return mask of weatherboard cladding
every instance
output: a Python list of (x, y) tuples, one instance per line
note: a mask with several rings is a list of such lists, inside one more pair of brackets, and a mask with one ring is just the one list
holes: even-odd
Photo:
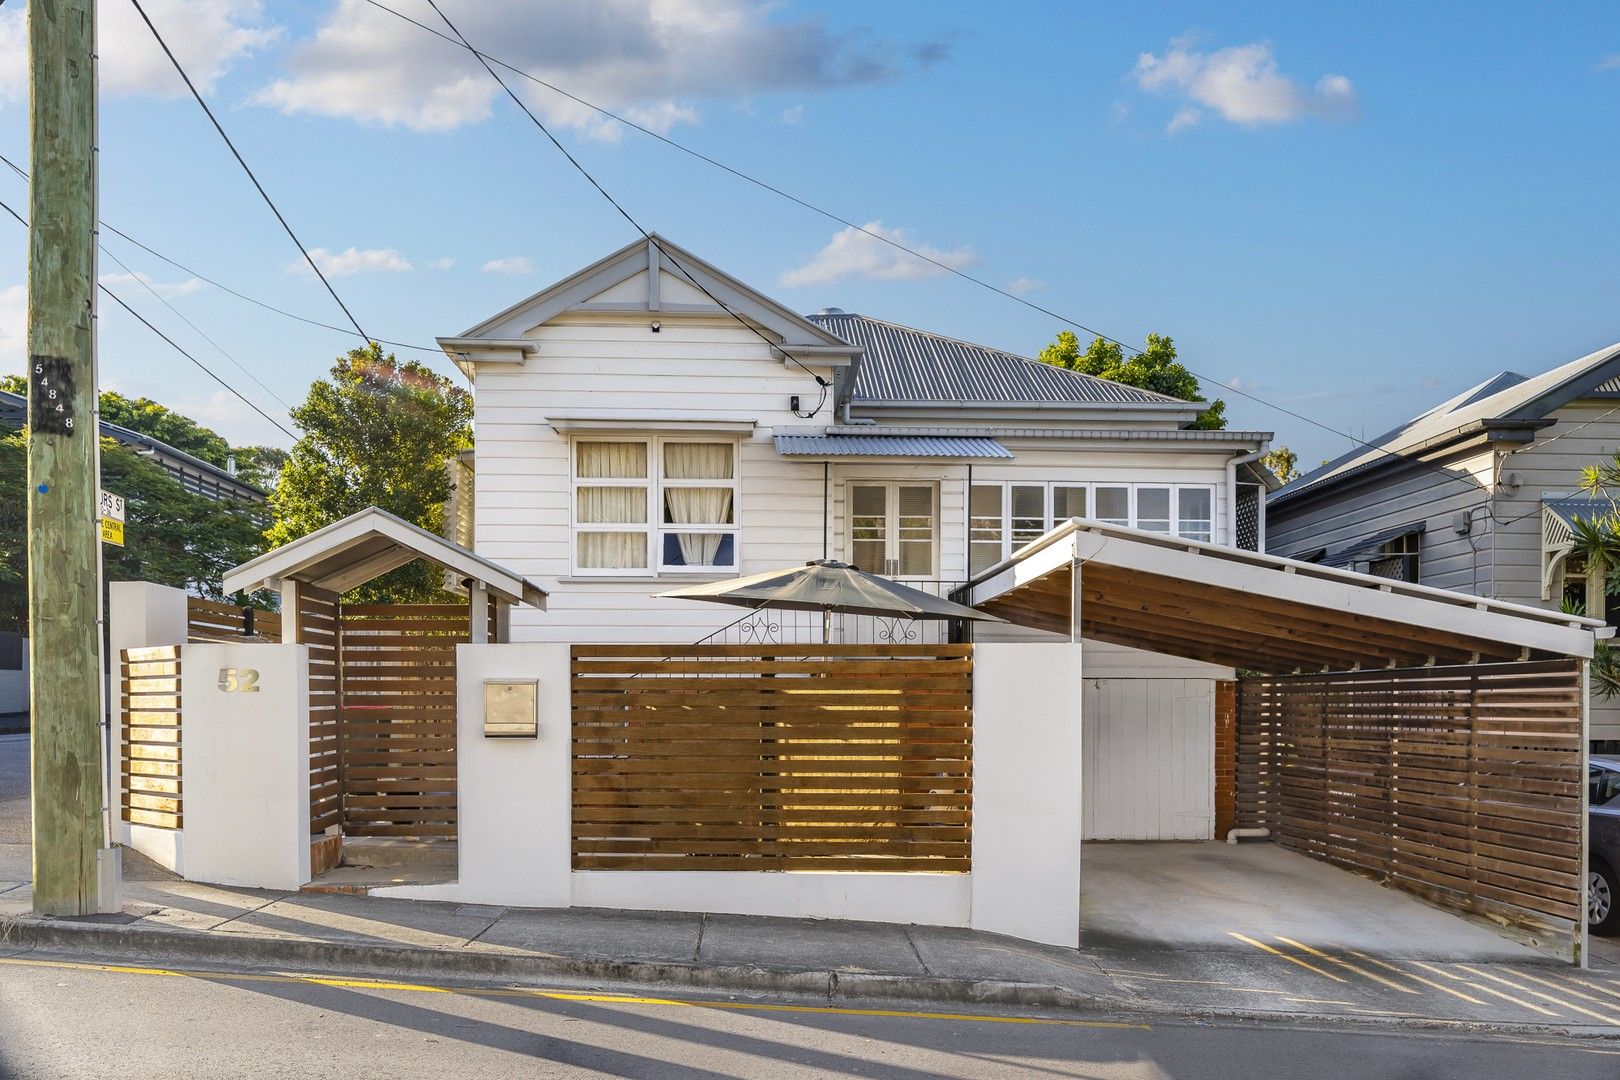
[(1011, 459), (1014, 455), (992, 437), (940, 437), (849, 435), (804, 435), (778, 434), (774, 440), (777, 451), (784, 456), (985, 459)]
[(939, 402), (1188, 405), (1178, 399), (1061, 368), (1002, 351), (851, 313), (830, 310), (806, 316), (810, 321), (863, 349), (853, 395), (857, 402)]

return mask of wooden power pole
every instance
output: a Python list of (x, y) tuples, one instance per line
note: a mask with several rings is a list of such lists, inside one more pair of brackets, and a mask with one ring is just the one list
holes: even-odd
[(105, 840), (101, 734), (100, 545), (97, 517), (99, 459), (95, 349), (95, 226), (96, 222), (94, 0), (55, 0), (31, 5), (29, 28), (31, 103), (31, 171), (27, 341), (29, 354), (28, 533), (34, 912), (49, 915), (77, 915), (101, 911), (116, 893), (117, 864)]

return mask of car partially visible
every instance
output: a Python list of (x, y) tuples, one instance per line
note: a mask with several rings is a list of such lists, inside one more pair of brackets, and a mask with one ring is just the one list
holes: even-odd
[(1620, 758), (1609, 756), (1594, 756), (1590, 759), (1588, 774), (1588, 795), (1589, 845), (1587, 883), (1588, 927), (1593, 934), (1620, 935), (1620, 880), (1615, 871), (1620, 865)]

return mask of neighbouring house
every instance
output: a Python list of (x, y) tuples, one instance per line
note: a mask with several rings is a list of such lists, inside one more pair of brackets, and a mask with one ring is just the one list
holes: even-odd
[[(1271, 493), (1267, 500), (1267, 549), (1276, 554), (1481, 596), (1550, 608), (1585, 603), (1584, 569), (1572, 554), (1571, 520), (1594, 511), (1587, 497), (1576, 495), (1583, 468), (1611, 457), (1620, 446), (1620, 347), (1618, 343), (1532, 377), (1504, 370)], [(1620, 703), (1597, 699), (1591, 707), (1593, 749), (1620, 749)]]
[[(154, 438), (116, 424), (102, 421), (99, 426), (102, 437), (111, 438), (157, 464), (190, 491), (211, 499), (263, 504), (268, 497), (265, 492), (239, 478), (233, 468), (221, 468)], [(28, 649), (26, 640), (18, 632), (0, 632), (0, 715), (24, 713), (29, 709)], [(27, 398), (22, 395), (0, 390), (0, 429), (21, 430), (27, 421)]]
[[(453, 536), (549, 590), (548, 611), (513, 610), (512, 640), (593, 643), (819, 641), (820, 618), (764, 615), (652, 596), (681, 585), (834, 557), (944, 595), (1073, 516), (1254, 551), (1264, 543), (1263, 493), (1273, 478), (1256, 460), (1272, 436), (1268, 432), (1192, 429), (1200, 405), (1039, 363), (1007, 352), (837, 309), (801, 316), (680, 247), (661, 239), (636, 242), (439, 344), (475, 385), (477, 460), (457, 459)], [(1216, 683), (1233, 677), (1233, 669), (1098, 642), (1086, 655), (1086, 737), (1097, 750), (1086, 769), (1135, 789), (1135, 799), (1088, 802), (1087, 833), (1097, 838), (1208, 839), (1215, 830), (1212, 764), (1171, 785), (1162, 784), (1163, 754), (1214, 762)], [(834, 623), (834, 640), (868, 642), (944, 631), (844, 616)], [(1010, 625), (977, 632), (980, 641), (1061, 637)]]
[[(233, 464), (223, 468), (196, 457), (162, 441), (119, 425), (102, 420), (99, 426), (102, 437), (112, 439), (154, 462), (190, 491), (215, 500), (231, 499), (251, 503), (264, 503), (268, 497), (267, 493), (237, 477)], [(27, 398), (21, 395), (0, 390), (0, 427), (19, 431), (25, 426), (27, 417)]]

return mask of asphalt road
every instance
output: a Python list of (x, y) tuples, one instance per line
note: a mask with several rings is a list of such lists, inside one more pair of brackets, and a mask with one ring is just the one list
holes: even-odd
[(915, 1014), (812, 1009), (734, 1002), (725, 1005), (516, 991), (456, 991), (367, 985), (357, 981), (240, 974), (203, 975), (103, 969), (16, 959), (0, 961), (0, 1077), (298, 1077), (480, 1077), (781, 1078), (853, 1076), (922, 1080), (951, 1078), (1082, 1077), (1103, 1080), (1341, 1076), (1489, 1080), (1539, 1076), (1604, 1077), (1620, 1076), (1620, 1046), (1528, 1038), (1478, 1038), (1389, 1032), (1369, 1033), (1281, 1026), (1113, 1025), (1089, 1022), (1044, 1022), (1008, 1017), (993, 1021)]

